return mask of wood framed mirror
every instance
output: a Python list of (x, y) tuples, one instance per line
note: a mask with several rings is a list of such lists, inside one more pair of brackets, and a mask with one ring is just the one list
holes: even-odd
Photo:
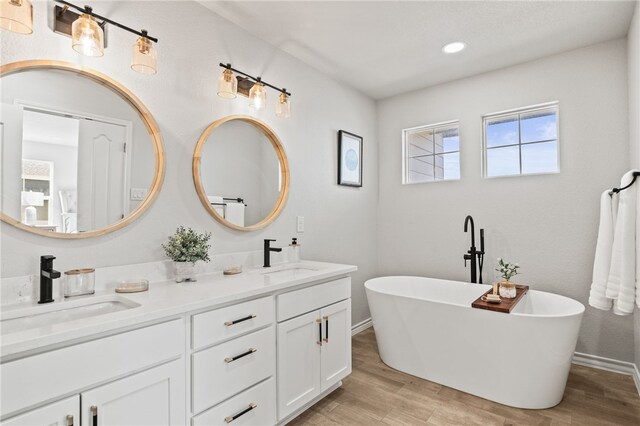
[(232, 229), (242, 231), (250, 231), (264, 228), (274, 221), (284, 208), (289, 193), (290, 175), (287, 157), (281, 142), (275, 132), (265, 123), (253, 117), (241, 115), (226, 116), (214, 122), (205, 129), (196, 145), (193, 160), (193, 177), (196, 190), (201, 201), (208, 213), (220, 223)]
[(0, 107), (0, 125), (2, 180), (1, 220), (23, 230), (47, 237), (70, 239), (100, 236), (117, 230), (136, 220), (156, 199), (164, 179), (165, 157), (159, 127), (150, 112), (132, 92), (116, 81), (98, 72), (67, 62), (44, 60), (32, 60), (0, 65), (1, 102)]

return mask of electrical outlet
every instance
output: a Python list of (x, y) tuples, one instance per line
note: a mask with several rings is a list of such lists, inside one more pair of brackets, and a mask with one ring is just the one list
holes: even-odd
[(303, 233), (304, 231), (304, 224), (305, 224), (304, 220), (304, 216), (297, 216), (297, 232), (299, 233)]
[(145, 188), (131, 188), (130, 193), (130, 199), (133, 201), (143, 201), (147, 196), (147, 189)]

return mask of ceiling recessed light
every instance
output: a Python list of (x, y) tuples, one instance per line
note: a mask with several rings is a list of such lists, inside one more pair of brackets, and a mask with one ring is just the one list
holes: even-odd
[(442, 47), (443, 52), (448, 54), (457, 53), (465, 49), (466, 45), (464, 42), (452, 42)]

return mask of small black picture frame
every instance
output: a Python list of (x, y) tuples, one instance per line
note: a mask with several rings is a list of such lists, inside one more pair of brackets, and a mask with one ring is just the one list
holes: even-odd
[(362, 177), (363, 139), (362, 137), (343, 130), (339, 130), (338, 135), (338, 184), (343, 186), (362, 187)]

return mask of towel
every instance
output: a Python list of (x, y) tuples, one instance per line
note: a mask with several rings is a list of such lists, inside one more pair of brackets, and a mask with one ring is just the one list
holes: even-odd
[(607, 310), (611, 309), (612, 303), (611, 299), (606, 297), (607, 280), (610, 271), (612, 248), (613, 242), (615, 217), (613, 213), (617, 210), (618, 194), (609, 195), (610, 190), (607, 190), (602, 193), (600, 200), (600, 220), (593, 269), (593, 276), (589, 298), (589, 304), (597, 309)]
[(223, 197), (219, 196), (207, 196), (208, 199), (211, 204), (215, 203), (216, 204), (212, 206), (216, 212), (220, 215), (220, 217), (224, 218), (224, 207), (223, 203), (224, 203)]
[[(606, 297), (614, 299), (613, 310), (615, 314), (624, 315), (633, 313), (636, 296), (636, 217), (638, 185), (634, 185), (619, 193), (617, 219), (615, 225), (612, 249), (611, 265), (605, 293)], [(626, 186), (633, 180), (633, 173), (638, 170), (632, 170), (625, 174), (621, 181), (621, 187)]]
[(225, 210), (225, 219), (230, 222), (238, 226), (244, 226), (245, 220), (245, 206), (243, 203), (227, 202)]

